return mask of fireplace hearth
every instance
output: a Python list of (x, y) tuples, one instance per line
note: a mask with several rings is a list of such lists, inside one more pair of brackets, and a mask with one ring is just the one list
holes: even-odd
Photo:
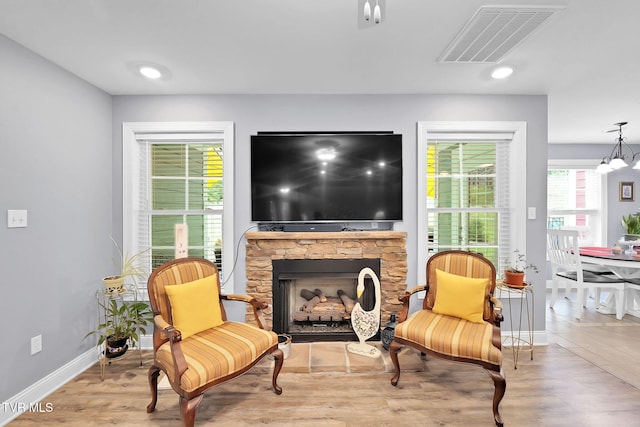
[[(380, 259), (289, 259), (285, 260), (273, 260), (273, 331), (291, 335), (296, 342), (319, 341), (351, 341), (357, 338), (351, 326), (350, 313), (357, 300), (356, 291), (358, 275), (361, 269), (369, 266), (379, 277), (380, 273)], [(365, 278), (365, 291), (361, 298), (360, 303), (365, 310), (370, 310), (375, 305), (375, 295), (371, 278)], [(380, 339), (378, 334), (373, 339)]]

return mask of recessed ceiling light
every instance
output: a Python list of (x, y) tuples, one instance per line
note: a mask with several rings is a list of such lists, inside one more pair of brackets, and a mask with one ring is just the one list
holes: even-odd
[(491, 73), (492, 78), (497, 79), (501, 79), (505, 78), (509, 76), (513, 73), (514, 69), (512, 67), (508, 66), (502, 66), (493, 70), (492, 75)]
[(157, 69), (153, 67), (149, 66), (140, 66), (139, 69), (140, 74), (147, 78), (152, 79), (157, 79), (161, 77), (162, 73)]

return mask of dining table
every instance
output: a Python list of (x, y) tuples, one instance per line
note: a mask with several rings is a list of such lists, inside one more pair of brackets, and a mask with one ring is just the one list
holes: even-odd
[[(636, 243), (640, 246), (640, 242), (627, 242), (628, 250), (621, 249), (621, 253), (614, 253), (613, 248), (587, 246), (579, 248), (580, 258), (581, 263), (586, 264), (595, 264), (606, 268), (617, 277), (625, 281), (625, 313), (638, 317), (640, 317), (640, 254), (633, 249)], [(598, 312), (605, 314), (615, 314), (614, 294), (612, 291), (598, 308)]]

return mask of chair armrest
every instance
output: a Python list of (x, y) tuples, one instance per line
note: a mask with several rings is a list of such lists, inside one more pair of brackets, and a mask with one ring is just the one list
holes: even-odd
[[(154, 316), (154, 322), (155, 326), (164, 332), (165, 332), (165, 328), (166, 329), (172, 326), (172, 325), (165, 321), (163, 317), (158, 314)], [(169, 335), (166, 336), (169, 337)]]
[(402, 308), (400, 313), (398, 317), (398, 322), (404, 322), (408, 316), (410, 299), (412, 295), (418, 292), (427, 290), (427, 285), (421, 285), (412, 288), (406, 291), (398, 297), (399, 301), (402, 302)]
[(182, 351), (180, 343), (182, 339), (181, 332), (172, 325), (165, 321), (161, 315), (154, 315), (154, 327), (158, 329), (163, 334), (168, 338), (170, 344), (170, 348), (174, 364), (174, 373), (176, 382), (188, 368), (187, 365), (186, 360)]
[(493, 296), (490, 297), (490, 302), (492, 303), (493, 313), (493, 322), (496, 326), (500, 327), (500, 323), (504, 320), (504, 318), (502, 314), (503, 306), (501, 302), (497, 297)]
[(268, 308), (268, 304), (264, 302), (258, 300), (252, 297), (247, 295), (227, 294), (221, 294), (220, 296), (222, 300), (234, 301), (238, 301), (247, 303), (251, 305), (253, 309), (254, 316), (260, 328), (266, 330), (271, 330), (271, 328), (268, 324), (265, 319), (262, 311)]

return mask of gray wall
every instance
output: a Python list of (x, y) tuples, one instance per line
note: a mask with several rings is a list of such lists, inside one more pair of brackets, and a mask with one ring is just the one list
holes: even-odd
[[(70, 361), (93, 346), (94, 340), (82, 340), (87, 331), (95, 326), (96, 306), (94, 294), (111, 265), (111, 245), (109, 238), (112, 222), (111, 191), (112, 159), (111, 97), (103, 92), (0, 35), (0, 184), (0, 269), (2, 276), (0, 303), (0, 321), (5, 339), (0, 348), (0, 403), (4, 401)], [(12, 229), (6, 227), (6, 209), (28, 209), (28, 227)], [(39, 334), (43, 336), (43, 352), (30, 356), (30, 338)]]
[[(202, 96), (115, 96), (113, 102), (114, 165), (113, 182), (114, 231), (122, 228), (121, 162), (122, 122), (160, 121), (226, 120), (235, 122), (235, 204), (235, 243), (244, 231), (253, 225), (250, 220), (250, 135), (258, 131), (289, 130), (390, 130), (403, 134), (404, 166), (404, 222), (396, 225), (395, 230), (407, 231), (408, 279), (410, 288), (416, 284), (417, 271), (425, 267), (425, 260), (416, 260), (417, 203), (416, 199), (417, 179), (416, 160), (417, 156), (416, 125), (418, 121), (527, 121), (528, 144), (526, 160), (528, 187), (512, 197), (526, 197), (528, 206), (537, 206), (538, 219), (527, 221), (527, 243), (526, 254), (529, 261), (539, 266), (545, 266), (546, 248), (545, 237), (547, 137), (547, 96), (475, 96), (453, 95), (248, 95)], [(235, 276), (235, 291), (241, 293), (245, 291), (245, 247), (241, 245)], [(536, 293), (536, 330), (544, 330), (544, 292)], [(241, 320), (244, 308), (230, 309), (230, 317)], [(544, 284), (545, 271), (540, 271), (539, 281)]]

